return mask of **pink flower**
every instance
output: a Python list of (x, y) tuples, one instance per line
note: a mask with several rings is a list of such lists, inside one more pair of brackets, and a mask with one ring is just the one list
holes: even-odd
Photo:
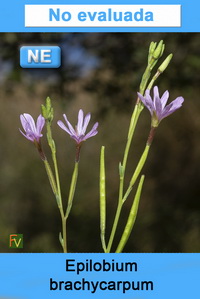
[(152, 125), (156, 127), (160, 122), (162, 119), (168, 116), (174, 112), (181, 107), (183, 102), (184, 102), (184, 98), (180, 96), (181, 97), (178, 97), (170, 103), (171, 104), (166, 105), (169, 97), (169, 92), (165, 91), (161, 98), (159, 95), (159, 91), (157, 86), (155, 86), (153, 90), (154, 95), (153, 100), (150, 95), (150, 91), (146, 89), (145, 96), (142, 96), (139, 92), (138, 94), (139, 98), (148, 109), (149, 110), (152, 117)]
[(45, 124), (45, 120), (43, 116), (41, 115), (38, 116), (36, 124), (34, 120), (30, 114), (25, 113), (20, 115), (20, 118), (22, 126), (25, 132), (25, 133), (20, 130), (21, 134), (26, 138), (34, 143), (35, 143), (39, 144), (40, 140), (40, 139), (43, 135), (42, 136), (41, 132)]
[(66, 122), (67, 126), (60, 120), (57, 123), (60, 127), (62, 129), (68, 133), (72, 139), (74, 139), (78, 145), (89, 138), (93, 137), (94, 136), (98, 133), (97, 129), (98, 125), (98, 122), (95, 123), (90, 131), (86, 134), (85, 133), (91, 117), (91, 115), (89, 112), (84, 118), (84, 114), (82, 109), (80, 109), (78, 115), (78, 121), (76, 126), (75, 129), (73, 128), (71, 124), (68, 120), (65, 114), (63, 114), (63, 116)]

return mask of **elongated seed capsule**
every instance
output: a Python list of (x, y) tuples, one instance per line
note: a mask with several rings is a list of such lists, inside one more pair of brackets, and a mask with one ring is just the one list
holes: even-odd
[(100, 187), (100, 224), (101, 238), (102, 246), (104, 250), (105, 253), (106, 251), (105, 237), (106, 221), (106, 193), (105, 174), (105, 147), (103, 146), (101, 147), (100, 164), (100, 183), (99, 181)]
[(136, 219), (139, 203), (142, 189), (145, 176), (143, 174), (140, 179), (140, 180), (136, 193), (131, 209), (129, 215), (125, 228), (118, 246), (116, 252), (117, 253), (118, 253), (122, 252), (124, 247), (128, 240), (133, 227)]
[(148, 156), (149, 151), (150, 147), (150, 146), (151, 145), (147, 144), (143, 153), (141, 157), (134, 173), (132, 177), (130, 182), (130, 186), (134, 186), (135, 183), (145, 163)]

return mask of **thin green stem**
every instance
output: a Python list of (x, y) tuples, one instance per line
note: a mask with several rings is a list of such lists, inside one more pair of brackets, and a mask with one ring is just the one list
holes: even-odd
[(68, 218), (64, 217), (64, 215), (61, 215), (62, 221), (62, 226), (63, 236), (62, 234), (63, 240), (63, 252), (66, 253), (67, 253), (67, 236), (66, 223), (67, 219)]
[(123, 204), (125, 202), (131, 191), (137, 179), (140, 174), (147, 159), (151, 144), (152, 144), (155, 134), (157, 127), (151, 127), (147, 140), (145, 148), (139, 161), (136, 168), (130, 181), (129, 186), (122, 200)]
[(106, 252), (109, 253), (110, 253), (113, 242), (117, 227), (121, 212), (122, 206), (123, 205), (122, 201), (118, 201), (118, 204), (116, 213), (112, 229), (108, 244)]
[(151, 70), (152, 70), (151, 64), (147, 64), (149, 65), (147, 66), (143, 75), (142, 78), (140, 85), (139, 91), (143, 94), (145, 90), (149, 79), (151, 74)]
[(56, 156), (56, 152), (54, 151), (52, 151), (52, 158), (54, 166), (55, 175), (57, 188), (57, 194), (59, 202), (59, 210), (60, 208), (63, 212), (62, 194), (61, 196), (61, 193), (60, 182), (58, 168)]
[[(143, 105), (139, 99), (138, 97), (132, 116), (129, 128), (128, 137), (124, 153), (123, 161), (122, 165), (124, 170), (123, 177), (125, 176), (125, 172), (127, 161), (131, 143), (132, 141), (136, 126), (140, 115), (143, 109)], [(146, 69), (142, 78), (140, 85), (140, 93), (143, 94), (146, 88), (146, 86), (150, 77), (152, 68), (151, 64), (149, 64)], [(154, 77), (151, 81), (151, 83), (155, 81), (156, 80), (158, 76), (154, 76)]]
[(139, 103), (140, 104), (136, 104), (134, 109), (133, 116), (133, 120), (131, 120), (131, 122), (129, 130), (128, 137), (125, 149), (124, 154), (122, 165), (124, 170), (123, 174), (123, 178), (125, 176), (125, 172), (128, 156), (131, 144), (135, 130), (140, 114), (142, 110), (141, 108), (141, 104)]
[(53, 173), (51, 169), (50, 164), (49, 164), (47, 159), (46, 159), (44, 160), (43, 160), (47, 174), (47, 176), (48, 176), (51, 187), (54, 194), (56, 197), (57, 192), (57, 188)]
[(62, 223), (62, 242), (63, 252), (66, 253), (67, 251), (67, 241), (66, 222), (67, 218), (65, 217), (63, 207), (62, 197), (61, 192), (59, 175), (58, 168), (57, 160), (56, 155), (56, 147), (54, 141), (52, 137), (51, 126), (51, 122), (49, 121), (46, 122), (47, 126), (47, 138), (49, 146), (51, 150), (52, 158), (54, 167), (55, 179), (52, 171), (51, 172), (51, 176), (53, 179), (54, 185), (56, 185), (56, 192), (54, 193), (56, 198), (57, 202), (61, 217)]
[(148, 144), (146, 144), (146, 146), (140, 159), (133, 175), (130, 181), (129, 186), (124, 196), (122, 202), (123, 200), (123, 204), (125, 202), (131, 191), (138, 177), (139, 176), (144, 165), (148, 156), (149, 150), (150, 149), (150, 145)]
[(77, 181), (78, 175), (78, 170), (79, 162), (75, 161), (74, 171), (73, 172), (70, 188), (68, 200), (68, 205), (66, 211), (65, 218), (67, 219), (69, 215), (72, 205), (74, 197)]
[[(59, 187), (61, 186), (56, 184), (54, 176), (49, 163), (48, 163), (47, 159), (46, 159), (42, 161), (44, 161), (45, 168), (49, 179), (49, 181), (56, 199), (61, 216), (62, 224), (62, 228), (63, 236), (62, 234), (63, 241), (62, 245), (64, 253), (65, 252), (67, 252), (67, 243), (66, 226), (66, 221), (63, 210), (62, 204), (62, 200), (60, 196), (61, 196), (57, 188), (58, 185)], [(58, 168), (56, 171), (58, 172)], [(57, 166), (57, 163), (56, 164)], [(55, 164), (54, 165), (55, 167)]]
[(156, 80), (161, 74), (161, 72), (157, 71), (150, 82), (147, 87), (148, 90), (152, 90), (151, 89), (154, 84)]

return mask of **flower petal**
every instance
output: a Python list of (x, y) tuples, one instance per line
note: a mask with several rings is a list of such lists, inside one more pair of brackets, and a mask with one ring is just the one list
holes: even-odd
[(157, 126), (161, 120), (171, 114), (175, 111), (181, 107), (184, 100), (182, 96), (177, 98), (168, 105), (166, 106), (169, 96), (169, 92), (167, 91), (166, 90), (160, 99), (158, 87), (156, 85), (153, 90), (154, 94), (153, 101), (150, 95), (150, 91), (148, 90), (145, 91), (145, 97), (138, 93), (138, 95), (141, 100), (144, 104), (149, 110), (152, 116), (152, 124), (153, 126)]
[(41, 132), (45, 124), (45, 118), (40, 114), (37, 119), (36, 128), (38, 136), (42, 137), (42, 136)]
[(169, 97), (169, 92), (167, 91), (165, 91), (160, 100), (162, 105), (162, 109), (164, 109), (164, 107), (165, 107)]
[(30, 127), (30, 129), (32, 132), (37, 134), (35, 123), (34, 119), (33, 118), (30, 114), (24, 113), (23, 115), (27, 122), (26, 127), (28, 123), (28, 127)]
[(182, 97), (177, 97), (177, 98), (168, 105), (167, 105), (163, 111), (162, 115), (162, 119), (166, 117), (174, 112), (181, 107), (183, 102), (184, 102), (184, 98)]
[(98, 125), (98, 122), (96, 122), (92, 128), (90, 132), (89, 132), (84, 136), (83, 140), (85, 140), (94, 136), (98, 133), (97, 129)]
[(78, 145), (80, 142), (80, 137), (79, 137), (76, 135), (71, 135), (70, 137), (75, 140)]
[(70, 135), (72, 135), (70, 131), (69, 130), (61, 120), (60, 120), (58, 121), (57, 122), (58, 126), (65, 131)]
[(33, 142), (34, 142), (35, 138), (32, 138), (34, 137), (28, 134), (27, 136), (23, 131), (22, 133), (21, 129), (19, 129), (20, 133), (27, 139)]
[(76, 126), (77, 133), (79, 136), (83, 134), (82, 131), (83, 124), (84, 114), (82, 109), (80, 109), (78, 114), (78, 118), (77, 127)]
[(156, 95), (154, 93), (154, 103), (156, 115), (159, 121), (161, 119), (162, 111), (162, 106), (160, 98)]
[(89, 112), (85, 117), (84, 122), (82, 128), (82, 134), (85, 134), (86, 130), (90, 120), (91, 116), (91, 115)]
[(23, 114), (20, 115), (20, 120), (23, 128), (26, 133), (27, 124), (27, 121)]
[(71, 135), (76, 135), (76, 132), (69, 121), (68, 120), (65, 114), (63, 114), (63, 116), (68, 126), (70, 132), (72, 133), (69, 135), (73, 134)]
[(153, 112), (154, 109), (152, 100), (149, 94), (147, 93), (145, 93), (145, 97), (143, 96), (139, 93), (138, 94), (137, 92), (138, 96), (143, 103), (150, 112), (152, 116)]
[(155, 101), (156, 103), (156, 98), (159, 98), (160, 99), (158, 87), (156, 85), (153, 89), (154, 99), (153, 101), (154, 103), (155, 106), (156, 104)]

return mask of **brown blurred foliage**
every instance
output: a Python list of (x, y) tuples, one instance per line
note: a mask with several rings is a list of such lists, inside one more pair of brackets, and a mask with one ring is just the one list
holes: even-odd
[[(24, 248), (20, 252), (61, 252), (58, 235), (61, 229), (60, 216), (42, 163), (32, 143), (26, 140), (19, 132), (20, 123), (19, 114), (26, 112), (32, 114), (36, 118), (39, 114), (41, 105), (47, 96), (52, 97), (55, 113), (53, 132), (57, 146), (63, 198), (67, 198), (74, 158), (74, 143), (65, 132), (59, 129), (56, 122), (65, 112), (74, 125), (77, 120), (77, 112), (81, 107), (86, 112), (92, 112), (92, 122), (99, 121), (99, 134), (85, 143), (81, 153), (80, 170), (73, 208), (68, 223), (69, 251), (74, 252), (102, 252), (100, 240), (99, 223), (99, 196), (98, 187), (100, 145), (106, 145), (107, 199), (107, 237), (109, 234), (116, 208), (118, 193), (118, 164), (122, 157), (127, 134), (128, 126), (142, 74), (145, 68), (149, 43), (163, 39), (166, 45), (164, 56), (174, 52), (173, 60), (164, 74), (156, 81), (162, 93), (168, 88), (171, 101), (181, 94), (185, 99), (183, 107), (161, 123), (154, 142), (146, 165), (143, 171), (146, 176), (137, 220), (129, 241), (125, 249), (126, 252), (196, 252), (200, 251), (200, 114), (200, 35), (196, 33), (80, 33), (57, 34), (27, 33), (21, 34), (7, 33), (1, 34), (0, 45), (0, 166), (0, 252), (15, 252), (8, 248), (9, 233), (24, 233)], [(19, 64), (19, 46), (30, 45), (56, 44), (62, 48), (62, 67), (58, 69), (22, 69)], [(144, 147), (150, 126), (150, 113), (145, 109), (140, 118), (130, 153), (126, 179), (127, 184)], [(134, 192), (127, 202), (123, 212), (116, 240), (120, 238), (133, 197)], [(50, 155), (44, 132), (43, 145), (50, 160)]]

